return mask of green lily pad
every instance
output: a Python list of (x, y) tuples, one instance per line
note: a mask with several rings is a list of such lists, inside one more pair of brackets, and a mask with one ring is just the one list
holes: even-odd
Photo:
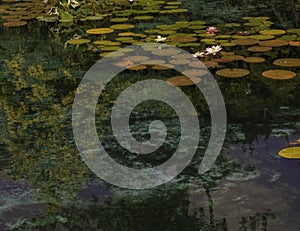
[(80, 45), (89, 43), (91, 40), (87, 39), (71, 39), (67, 41), (68, 44), (75, 45)]

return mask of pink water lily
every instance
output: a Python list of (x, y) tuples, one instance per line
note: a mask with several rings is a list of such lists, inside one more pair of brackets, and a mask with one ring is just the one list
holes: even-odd
[(207, 33), (212, 34), (214, 34), (219, 31), (215, 28), (217, 27), (211, 26), (207, 28)]

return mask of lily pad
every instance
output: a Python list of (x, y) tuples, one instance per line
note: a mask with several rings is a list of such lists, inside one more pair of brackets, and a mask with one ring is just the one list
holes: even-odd
[(123, 22), (127, 22), (128, 20), (128, 18), (127, 18), (123, 17), (125, 18), (113, 18), (109, 21), (118, 23)]
[(160, 49), (152, 51), (151, 53), (158, 56), (170, 56), (178, 54), (180, 51), (177, 49), (171, 48), (168, 48), (164, 49)]
[(137, 65), (133, 66), (127, 67), (127, 69), (137, 71), (146, 69), (148, 67), (145, 65)]
[(92, 40), (86, 39), (71, 39), (67, 41), (68, 44), (75, 45), (80, 45), (85, 44), (90, 42)]
[(202, 80), (200, 78), (194, 77), (189, 78), (189, 77), (183, 75), (181, 76), (176, 76), (168, 79), (167, 82), (168, 83), (175, 86), (190, 86), (198, 83)]
[(173, 42), (178, 42), (182, 43), (193, 42), (197, 40), (197, 38), (190, 36), (174, 36), (176, 37), (172, 37), (169, 39)]
[(111, 28), (93, 28), (95, 29), (90, 29), (85, 32), (88, 34), (108, 34), (113, 32), (115, 30)]
[(203, 76), (205, 76), (208, 72), (208, 71), (204, 69), (188, 69), (190, 70), (186, 70), (181, 73), (188, 76), (196, 77)]
[(261, 41), (260, 40), (259, 45), (264, 46), (274, 47), (278, 47), (285, 46), (289, 44), (289, 42), (284, 40), (267, 40), (265, 41)]
[(175, 66), (170, 64), (169, 64), (166, 64), (162, 65), (156, 65), (152, 66), (152, 69), (157, 70), (168, 70), (173, 68)]
[(243, 61), (249, 63), (261, 63), (265, 62), (265, 58), (259, 57), (246, 57), (248, 58), (244, 58)]
[(184, 65), (189, 63), (191, 61), (188, 59), (184, 59), (180, 58), (182, 59), (172, 59), (168, 62), (174, 65)]
[(258, 35), (250, 35), (249, 37), (253, 39), (260, 40), (267, 40), (272, 39), (276, 36), (272, 35), (265, 34), (262, 34)]
[(297, 74), (291, 71), (285, 70), (267, 70), (269, 71), (264, 71), (262, 74), (264, 77), (278, 80), (284, 80), (294, 78), (296, 75)]
[(291, 46), (300, 47), (300, 41), (290, 41), (289, 44)]
[(238, 78), (243, 77), (249, 74), (250, 72), (248, 70), (244, 69), (232, 68), (233, 69), (227, 68), (225, 69), (221, 69), (216, 72), (216, 74), (223, 77), (234, 78)]
[(145, 15), (141, 15), (143, 16), (137, 16), (133, 19), (138, 20), (144, 21), (145, 20), (150, 20), (154, 18), (154, 16), (147, 15), (149, 16)]
[(274, 65), (285, 67), (300, 67), (300, 59), (294, 58), (281, 58), (283, 59), (278, 59), (273, 62)]
[(122, 30), (131, 29), (135, 27), (134, 25), (130, 24), (116, 24), (111, 26), (110, 27), (110, 28), (118, 30)]
[(265, 35), (281, 35), (286, 34), (286, 31), (284, 30), (272, 29), (268, 29), (270, 30), (265, 30), (259, 31), (260, 34)]
[(132, 62), (142, 62), (150, 59), (148, 58), (150, 57), (144, 56), (127, 56), (129, 57), (125, 57), (124, 60), (128, 60)]
[(246, 49), (249, 51), (254, 52), (266, 52), (272, 50), (272, 47), (266, 46), (252, 46)]
[(105, 47), (101, 47), (100, 50), (103, 51), (115, 51), (121, 48), (118, 46), (103, 46)]
[(296, 147), (298, 146), (294, 147), (285, 148), (281, 150), (280, 150), (278, 154), (282, 157), (292, 159), (300, 159), (300, 147)]
[(232, 40), (232, 44), (233, 43), (237, 45), (244, 45), (244, 46), (257, 44), (259, 41), (255, 39), (235, 39), (237, 40)]
[(5, 22), (4, 21), (3, 26), (10, 27), (18, 27), (23, 26), (27, 24), (27, 21), (7, 21), (9, 22)]
[(120, 42), (116, 42), (108, 40), (98, 40), (100, 41), (96, 41), (92, 42), (96, 45), (113, 46), (117, 46), (121, 44)]

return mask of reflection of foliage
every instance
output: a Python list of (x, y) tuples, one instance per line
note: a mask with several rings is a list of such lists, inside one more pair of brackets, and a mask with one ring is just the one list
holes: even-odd
[[(110, 230), (108, 231), (121, 230), (127, 231), (132, 230), (156, 230), (160, 231), (171, 230), (183, 230), (192, 231), (196, 230), (217, 231), (223, 231), (228, 230), (226, 218), (218, 220), (214, 218), (213, 200), (208, 189), (206, 189), (207, 201), (202, 202), (208, 205), (209, 214), (206, 214), (203, 207), (198, 208), (197, 211), (189, 212), (189, 202), (187, 199), (188, 193), (187, 189), (188, 185), (184, 185), (178, 186), (177, 183), (170, 184), (154, 189), (145, 190), (138, 192), (123, 190), (117, 190), (115, 198), (110, 201), (100, 202), (96, 196), (88, 202), (64, 204), (59, 213), (49, 214), (46, 216), (40, 216), (36, 217), (31, 220), (24, 221), (13, 230), (23, 230), (21, 231), (34, 230)], [(268, 222), (270, 218), (275, 218), (271, 212), (257, 213), (249, 217), (241, 217), (240, 226), (239, 230), (250, 231), (267, 230)]]
[[(57, 203), (63, 199), (72, 195), (80, 185), (87, 171), (85, 167), (78, 156), (72, 140), (71, 139), (72, 135), (70, 125), (69, 111), (71, 110), (70, 105), (63, 105), (58, 99), (53, 97), (56, 93), (56, 89), (44, 83), (54, 78), (48, 72), (46, 73), (41, 65), (32, 66), (28, 65), (23, 56), (19, 54), (14, 56), (10, 61), (6, 60), (4, 66), (5, 72), (5, 76), (11, 76), (11, 80), (14, 84), (8, 84), (6, 88), (2, 89), (2, 93), (5, 97), (2, 98), (0, 103), (6, 112), (8, 136), (5, 141), (9, 152), (11, 153), (13, 160), (13, 174), (18, 179), (26, 179), (37, 190), (35, 196), (39, 199), (44, 201)], [(73, 95), (72, 90), (69, 94)]]

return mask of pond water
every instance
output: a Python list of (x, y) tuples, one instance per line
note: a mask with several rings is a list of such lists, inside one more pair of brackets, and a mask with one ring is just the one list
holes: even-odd
[[(132, 4), (122, 1), (112, 1), (101, 10), (102, 19), (94, 18), (72, 22), (59, 22), (65, 15), (60, 11), (61, 16), (45, 14), (51, 7), (36, 1), (4, 1), (0, 3), (1, 24), (0, 31), (0, 83), (1, 125), (0, 146), (0, 230), (213, 230), (300, 230), (300, 152), (298, 148), (300, 144), (300, 58), (299, 1), (268, 0), (263, 2), (252, 0), (236, 1), (232, 0), (222, 1), (136, 1)], [(155, 42), (159, 34), (167, 39), (162, 42), (157, 42), (155, 46), (156, 62), (162, 65), (166, 56), (174, 66), (187, 65), (191, 70), (196, 68), (186, 56), (171, 51), (159, 44), (168, 44), (192, 53), (202, 52), (213, 45), (220, 45), (223, 50), (199, 58), (207, 67), (218, 84), (224, 98), (227, 114), (227, 128), (225, 141), (220, 154), (210, 170), (201, 175), (197, 173), (212, 130), (208, 106), (202, 94), (195, 85), (180, 87), (195, 107), (200, 124), (200, 137), (196, 152), (190, 164), (174, 179), (157, 187), (138, 190), (121, 188), (110, 184), (99, 178), (87, 166), (77, 150), (72, 128), (72, 105), (80, 82), (90, 68), (107, 53), (132, 44)], [(151, 138), (147, 128), (152, 120), (162, 120), (168, 131), (164, 144), (154, 152), (148, 155), (132, 154), (117, 143), (111, 127), (111, 109), (121, 92), (138, 81), (150, 79), (166, 80), (182, 74), (172, 69), (152, 68), (150, 64), (147, 68), (121, 71), (105, 88), (98, 100), (95, 119), (98, 135), (105, 149), (118, 163), (134, 168), (154, 167), (168, 160), (175, 151), (180, 140), (180, 122), (172, 109), (163, 103), (149, 101), (136, 107), (130, 116), (130, 128), (133, 135), (138, 141), (145, 141)], [(24, 2), (37, 3), (35, 8), (25, 8), (32, 13), (33, 9), (43, 12), (38, 19), (21, 18), (28, 24), (21, 26), (9, 26), (1, 25), (17, 16), (8, 11), (20, 12)], [(294, 158), (286, 158), (279, 155), (280, 150), (295, 147)], [(131, 50), (121, 53), (113, 53), (125, 60), (120, 65), (127, 68)], [(111, 28), (115, 30), (92, 32), (87, 30), (95, 28)], [(218, 31), (207, 33), (208, 26), (215, 26)], [(135, 58), (134, 64), (138, 65), (142, 58)], [(236, 79), (229, 76), (237, 73)]]

